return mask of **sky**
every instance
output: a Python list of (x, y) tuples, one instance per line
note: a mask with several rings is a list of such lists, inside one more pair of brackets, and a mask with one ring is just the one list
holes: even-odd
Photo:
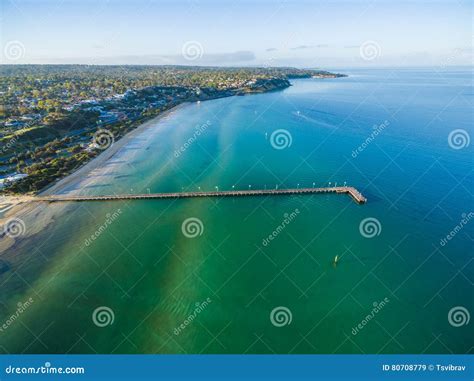
[(440, 1), (374, 0), (319, 1), (315, 0), (173, 0), (1, 0), (0, 22), (1, 64), (47, 63), (116, 64), (171, 64), (237, 66), (284, 66), (329, 68), (367, 66), (428, 66), (473, 65), (473, 2), (461, 0)]

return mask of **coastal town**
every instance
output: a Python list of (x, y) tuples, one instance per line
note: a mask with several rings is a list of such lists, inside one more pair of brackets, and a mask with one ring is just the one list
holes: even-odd
[(0, 70), (0, 193), (24, 193), (37, 192), (81, 166), (101, 152), (94, 138), (97, 131), (106, 131), (116, 140), (146, 121), (183, 102), (196, 102), (223, 97), (279, 90), (290, 86), (289, 78), (330, 78), (342, 76), (324, 71), (287, 68), (215, 68), (175, 66), (134, 66), (46, 65), (4, 65)]

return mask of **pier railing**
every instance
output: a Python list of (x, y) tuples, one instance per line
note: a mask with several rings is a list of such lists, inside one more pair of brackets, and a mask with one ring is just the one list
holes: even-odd
[(256, 196), (296, 195), (309, 194), (326, 194), (330, 193), (345, 194), (349, 195), (357, 204), (364, 204), (367, 200), (356, 188), (347, 186), (341, 187), (302, 188), (260, 190), (233, 190), (225, 191), (193, 192), (158, 193), (136, 194), (105, 195), (93, 196), (69, 195), (60, 195), (38, 196), (31, 198), (31, 201), (62, 202), (99, 201), (125, 200), (185, 198), (200, 197), (233, 197)]

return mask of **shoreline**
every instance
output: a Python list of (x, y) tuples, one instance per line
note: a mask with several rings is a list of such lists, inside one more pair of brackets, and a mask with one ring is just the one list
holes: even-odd
[[(0, 198), (0, 230), (0, 253), (4, 260), (14, 261), (14, 250), (8, 250), (25, 240), (34, 239), (35, 235), (47, 228), (70, 205), (52, 205), (48, 202), (28, 203), (27, 195), (6, 195), (4, 201)], [(188, 101), (178, 104), (136, 127), (118, 140), (98, 155), (70, 174), (41, 190), (37, 195), (46, 196), (56, 194), (78, 194), (82, 188), (80, 183), (94, 181), (94, 177), (90, 179), (87, 175), (100, 168), (136, 137), (147, 130), (157, 126), (160, 120), (185, 107), (192, 103)], [(11, 237), (4, 233), (4, 227), (11, 222), (22, 229), (20, 236)], [(4, 207), (5, 203), (9, 207)]]
[(169, 109), (147, 121), (141, 124), (123, 136), (98, 155), (73, 172), (51, 184), (37, 193), (39, 195), (45, 195), (60, 194), (79, 180), (84, 175), (93, 171), (109, 160), (125, 146), (135, 137), (146, 130), (151, 128), (162, 119), (192, 103), (190, 102), (183, 102)]
[[(4, 235), (0, 241), (0, 255), (19, 242), (30, 238), (45, 229), (69, 206), (65, 205), (52, 205), (48, 202), (28, 203), (28, 194), (12, 194), (4, 196), (0, 195), (0, 236)], [(186, 107), (195, 102), (187, 100), (180, 103), (148, 120), (127, 133), (98, 155), (65, 177), (58, 179), (39, 191), (35, 195), (43, 196), (58, 195), (79, 195), (81, 191), (98, 179), (89, 175), (95, 171), (100, 169), (122, 149), (128, 145), (135, 137), (154, 127), (164, 118)], [(22, 235), (18, 237), (12, 238), (4, 234), (4, 226), (11, 221), (20, 221), (22, 225), (26, 226)], [(235, 96), (242, 96), (262, 94), (267, 92), (284, 90), (292, 85), (290, 81), (286, 87), (267, 89), (261, 92), (255, 92), (224, 94), (214, 97), (201, 100), (202, 102)], [(4, 208), (5, 203), (9, 206)]]
[[(174, 112), (194, 102), (194, 100), (185, 100), (166, 110), (134, 128), (116, 141), (97, 156), (91, 159), (75, 170), (64, 177), (59, 177), (43, 188), (35, 192), (24, 193), (0, 194), (0, 213), (2, 210), (2, 197), (5, 199), (15, 199), (32, 194), (37, 195), (50, 195), (56, 192), (62, 192), (69, 184), (74, 182), (81, 175), (93, 171), (101, 164), (108, 161), (111, 158), (135, 136), (148, 128), (154, 123)], [(284, 86), (276, 86), (271, 88), (267, 88), (262, 91), (241, 92), (241, 90), (232, 90), (234, 91), (219, 94), (203, 99), (197, 100), (203, 102), (218, 99), (236, 96), (241, 96), (261, 94), (268, 92), (281, 91), (291, 86), (291, 82), (287, 80)]]
[[(193, 101), (185, 100), (145, 122), (139, 125), (120, 138), (97, 156), (88, 161), (68, 175), (57, 179), (40, 190), (34, 193), (35, 195), (46, 196), (56, 194), (63, 194), (70, 187), (80, 185), (80, 177), (95, 170), (112, 158), (119, 150), (127, 145), (135, 136), (152, 127), (153, 125), (174, 112), (194, 102)], [(0, 219), (0, 225), (4, 222), (5, 217), (13, 213), (5, 213), (8, 211), (12, 211), (25, 204), (19, 200), (23, 197), (30, 194), (14, 193), (16, 194), (0, 194), (0, 213), (4, 212), (4, 214)], [(235, 96), (242, 96), (262, 94), (267, 92), (280, 91), (284, 90), (292, 85), (290, 79), (302, 79), (308, 77), (289, 77), (286, 81), (286, 86), (281, 86), (280, 82), (277, 86), (270, 88), (266, 88), (261, 91), (242, 92), (237, 90), (231, 93), (225, 93), (217, 95), (200, 101), (206, 101)], [(2, 199), (10, 202), (14, 206), (2, 209)], [(343, 74), (335, 74), (331, 73), (333, 79), (344, 76)], [(76, 189), (71, 189), (72, 195)], [(19, 213), (20, 209), (15, 212)], [(315, 78), (314, 76), (308, 78)]]

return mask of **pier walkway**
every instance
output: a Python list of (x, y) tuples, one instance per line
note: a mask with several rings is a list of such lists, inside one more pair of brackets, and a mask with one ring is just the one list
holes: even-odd
[(203, 197), (232, 197), (255, 196), (295, 195), (304, 194), (326, 194), (330, 193), (345, 194), (349, 195), (357, 204), (364, 204), (367, 200), (356, 188), (347, 186), (342, 187), (303, 188), (261, 190), (242, 190), (220, 191), (198, 192), (155, 193), (141, 194), (105, 195), (94, 196), (66, 195), (32, 196), (27, 201), (65, 202), (96, 201), (128, 200), (143, 199), (161, 199), (180, 198)]

